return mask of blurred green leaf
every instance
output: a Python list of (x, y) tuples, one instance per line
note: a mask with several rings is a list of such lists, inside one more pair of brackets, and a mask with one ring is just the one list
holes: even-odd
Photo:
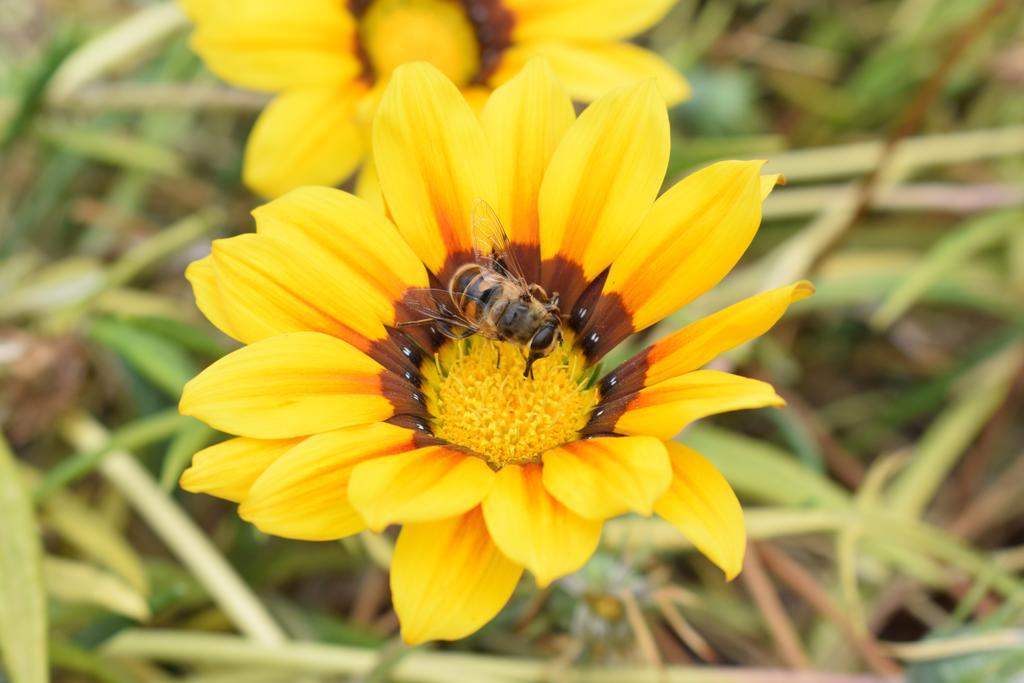
[(67, 602), (91, 604), (138, 621), (146, 621), (150, 616), (149, 608), (144, 597), (129, 585), (113, 575), (90, 564), (53, 556), (44, 558), (43, 571), (46, 586), (50, 597)]
[(57, 36), (48, 44), (44, 53), (33, 66), (32, 72), (26, 75), (14, 111), (6, 122), (0, 119), (0, 124), (7, 123), (0, 131), (0, 152), (4, 151), (15, 140), (19, 137), (30, 124), (39, 109), (47, 86), (58, 69), (71, 52), (75, 49), (79, 41), (77, 37), (71, 33), (59, 31)]
[(198, 451), (211, 443), (216, 439), (217, 431), (197, 420), (190, 418), (181, 427), (172, 439), (162, 463), (159, 484), (164, 491), (170, 493), (174, 491), (181, 475), (188, 466), (194, 454)]
[(12, 683), (46, 683), (49, 679), (47, 660), (47, 620), (42, 569), (42, 551), (31, 504), (31, 498), (22, 484), (13, 455), (4, 439), (0, 436), (0, 543), (0, 652)]
[(736, 490), (756, 500), (794, 506), (845, 506), (849, 504), (849, 496), (834, 483), (807, 468), (783, 451), (769, 444), (703, 424), (697, 424), (687, 430), (682, 440), (700, 452), (714, 464)]
[(988, 421), (994, 412), (1006, 399), (1024, 359), (1024, 348), (1017, 346), (1008, 349), (977, 370), (973, 380), (956, 402), (939, 415), (916, 445), (909, 465), (895, 480), (889, 495), (889, 507), (904, 514), (916, 516), (921, 514), (948, 476), (968, 445)]
[(50, 656), (54, 667), (60, 670), (77, 673), (88, 677), (88, 680), (100, 683), (135, 683), (141, 680), (130, 675), (112, 663), (109, 659), (98, 655), (63, 639), (55, 639), (52, 644)]
[(961, 267), (981, 250), (1004, 240), (1019, 229), (1024, 221), (1024, 213), (1016, 211), (994, 213), (967, 221), (951, 231), (938, 241), (916, 267), (906, 274), (902, 282), (890, 293), (871, 319), (872, 325), (877, 329), (886, 329), (918, 300), (932, 284), (949, 273)]
[[(47, 499), (40, 512), (47, 527), (64, 541), (83, 555), (113, 571), (138, 591), (144, 594), (148, 591), (148, 581), (141, 559), (131, 544), (118, 529), (114, 527), (106, 517), (84, 504), (77, 496), (67, 492), (60, 492)], [(39, 481), (39, 476), (31, 476), (30, 481)]]
[(184, 423), (189, 419), (179, 414), (176, 407), (139, 418), (116, 430), (105, 443), (92, 449), (80, 451), (66, 458), (46, 473), (34, 494), (34, 498), (37, 503), (43, 502), (63, 487), (91, 473), (110, 452), (120, 448), (133, 449), (165, 439), (175, 432)]
[(695, 94), (692, 99), (680, 106), (678, 116), (690, 130), (702, 136), (723, 136), (729, 134), (742, 134), (756, 129), (754, 116), (755, 108), (751, 106), (758, 93), (756, 81), (750, 73), (737, 68), (723, 68), (715, 69), (699, 68), (689, 74)]
[(49, 122), (36, 124), (34, 133), (44, 142), (65, 152), (95, 161), (172, 177), (183, 175), (186, 167), (184, 159), (171, 149), (138, 137), (91, 128)]
[(139, 316), (131, 318), (130, 323), (138, 329), (143, 330), (170, 341), (189, 351), (212, 358), (217, 358), (229, 352), (231, 348), (223, 337), (217, 338), (212, 330), (169, 318), (156, 316)]
[(89, 326), (88, 335), (90, 339), (112, 350), (134, 369), (173, 399), (180, 397), (184, 384), (198, 373), (199, 369), (182, 347), (170, 340), (147, 330), (138, 328), (129, 321), (106, 317), (101, 317), (93, 320)]
[(83, 256), (74, 256), (55, 262), (26, 278), (0, 302), (0, 318), (11, 318), (28, 314), (39, 315), (77, 304), (92, 295), (102, 287), (104, 276), (102, 265), (93, 257)]

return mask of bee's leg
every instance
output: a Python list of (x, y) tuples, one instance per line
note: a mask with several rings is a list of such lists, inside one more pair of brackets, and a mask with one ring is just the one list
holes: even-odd
[(395, 328), (409, 327), (428, 324), (436, 322), (435, 318), (425, 318), (417, 320), (401, 321), (396, 323)]
[(461, 331), (456, 331), (452, 325), (445, 322), (434, 319), (430, 319), (430, 322), (434, 323), (438, 331), (445, 336), (453, 340), (458, 341), (466, 339), (474, 334), (473, 330), (463, 328)]
[(500, 371), (501, 365), (501, 348), (495, 344), (494, 347), (496, 351), (496, 369)]
[(461, 332), (455, 332), (449, 327), (448, 329), (449, 335), (452, 339), (457, 340), (462, 340), (466, 339), (470, 337), (474, 334), (474, 330), (465, 330)]
[(534, 362), (539, 358), (531, 354), (527, 359), (526, 365), (524, 370), (523, 377), (528, 377), (532, 380), (534, 379), (533, 366)]
[(548, 301), (548, 296), (545, 289), (540, 285), (532, 282), (528, 287), (529, 294), (540, 301), (544, 302)]

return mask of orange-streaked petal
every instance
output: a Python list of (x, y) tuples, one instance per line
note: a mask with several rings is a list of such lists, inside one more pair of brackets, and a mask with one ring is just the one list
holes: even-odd
[(442, 446), (428, 446), (414, 451), (366, 461), (357, 466), (352, 476), (349, 498), (353, 506), (359, 510), (371, 530), (378, 531), (393, 523), (426, 522), (450, 517), (464, 513), (478, 505), (488, 493), (494, 481), (494, 472), (479, 458)]
[(492, 82), (502, 82), (529, 60), (538, 57), (545, 59), (572, 98), (581, 101), (594, 101), (612, 89), (651, 79), (655, 80), (664, 103), (670, 106), (682, 102), (690, 96), (691, 88), (681, 74), (660, 56), (649, 50), (627, 43), (598, 42), (594, 43), (548, 42), (532, 42), (511, 47), (503, 56), (503, 61), (492, 78)]
[(225, 310), (217, 282), (212, 256), (208, 256), (192, 263), (186, 268), (185, 275), (192, 287), (196, 305), (206, 318), (223, 333), (239, 341), (247, 341), (240, 336), (231, 323)]
[(670, 485), (671, 470), (663, 443), (658, 439), (646, 436), (628, 437), (601, 437), (573, 442), (543, 453), (543, 482), (545, 487), (558, 501), (577, 514), (588, 519), (602, 520), (631, 511), (650, 516), (654, 504)]
[(611, 401), (649, 386), (700, 368), (721, 354), (765, 334), (783, 315), (791, 303), (804, 299), (815, 291), (809, 281), (801, 281), (796, 283), (758, 294), (693, 323), (662, 339), (627, 361), (607, 375), (601, 382), (602, 400)]
[(476, 115), (454, 85), (434, 67), (424, 63), (412, 63), (397, 68), (381, 101), (373, 127), (373, 148), (380, 185), (389, 211), (402, 234), (426, 266), (435, 273), (440, 273), (450, 255), (461, 252), (468, 253), (472, 246), (471, 216), (473, 204), (479, 199), (495, 205), (496, 187), (493, 160)]
[(504, 4), (515, 14), (514, 37), (516, 43), (538, 40), (574, 40), (589, 41), (614, 39), (631, 37), (653, 26), (668, 12), (676, 0), (564, 0), (506, 0)]
[[(581, 267), (584, 280), (592, 280), (622, 251), (652, 205), (663, 180), (669, 154), (669, 127), (666, 109), (652, 81), (615, 91), (592, 104), (567, 131), (551, 160), (541, 186), (539, 202), (541, 254), (544, 259), (560, 258)], [(560, 275), (550, 262), (543, 266), (545, 284), (549, 291), (558, 291), (571, 303), (580, 292), (560, 281)]]
[(730, 485), (716, 468), (698, 452), (680, 443), (666, 442), (666, 446), (673, 469), (673, 479), (670, 488), (655, 505), (655, 512), (668, 521), (690, 540), (697, 549), (724, 571), (727, 580), (731, 580), (741, 572), (746, 544), (746, 534), (742, 509)]
[(540, 586), (546, 586), (556, 579), (581, 568), (591, 556), (599, 543), (602, 525), (601, 520), (587, 519), (574, 513), (553, 497), (543, 485), (541, 465), (532, 464), (523, 466), (507, 465), (497, 472), (495, 485), (483, 502), (482, 507), (488, 530), (496, 545), (507, 557), (531, 570)]
[(647, 353), (649, 367), (644, 381), (647, 386), (696, 370), (712, 360), (722, 353), (764, 334), (780, 319), (791, 303), (801, 300), (813, 294), (814, 288), (809, 281), (801, 281), (796, 283), (758, 294), (703, 319), (697, 321), (654, 344)]
[[(544, 173), (557, 146), (576, 117), (572, 103), (546, 63), (538, 59), (530, 62), (518, 75), (495, 91), (482, 112), (482, 126), (496, 155), (499, 195), (496, 209), (512, 242), (518, 245), (539, 245), (538, 197)], [(540, 274), (527, 272), (526, 276), (534, 282)]]
[(350, 503), (348, 497), (350, 478), (354, 468), (366, 460), (413, 448), (413, 432), (387, 423), (372, 423), (312, 436), (280, 457), (255, 481), (239, 509), (240, 516), (266, 533), (294, 539), (317, 541), (338, 539), (363, 530), (366, 526), (362, 517)]
[(392, 223), (371, 204), (343, 191), (325, 187), (304, 187), (292, 191), (276, 200), (253, 211), (259, 234), (278, 238), (293, 245), (301, 252), (324, 253), (332, 257), (324, 263), (330, 266), (331, 272), (319, 274), (335, 281), (339, 291), (328, 294), (320, 289), (321, 296), (331, 298), (341, 296), (370, 304), (376, 318), (389, 326), (395, 322), (394, 303), (401, 300), (408, 287), (428, 287), (427, 273), (421, 262)]
[(761, 221), (761, 182), (759, 172), (762, 161), (725, 161), (710, 165), (680, 181), (655, 202), (654, 207), (623, 252), (615, 258), (603, 291), (607, 295), (617, 295), (631, 315), (633, 330), (645, 329), (712, 288), (732, 269), (754, 237)]
[(277, 96), (260, 115), (247, 142), (242, 179), (246, 185), (264, 197), (275, 197), (301, 185), (336, 185), (353, 174), (366, 153), (365, 133), (361, 130), (356, 117), (357, 106), (367, 87), (359, 82), (340, 87), (288, 91)]
[(198, 26), (192, 37), (193, 46), (211, 70), (228, 82), (245, 88), (274, 91), (301, 87), (332, 86), (352, 80), (360, 73), (361, 65), (354, 49), (355, 28), (352, 19), (341, 3), (331, 0), (297, 0), (289, 3), (267, 2), (223, 2), (207, 0), (189, 2), (187, 8)]
[(476, 508), (463, 515), (434, 522), (408, 524), (403, 527), (396, 544), (391, 571), (391, 585), (394, 607), (400, 621), (403, 640), (411, 645), (437, 639), (452, 640), (464, 637), (476, 631), (493, 618), (509, 600), (522, 573), (522, 568), (504, 556), (489, 537), (480, 508)]
[(719, 371), (699, 370), (663, 381), (642, 390), (630, 401), (613, 426), (616, 433), (654, 435), (665, 440), (671, 439), (690, 423), (705, 416), (739, 410), (784, 405), (784, 401), (776, 393), (771, 385), (761, 381)]
[(385, 297), (351, 274), (351, 270), (319, 245), (303, 245), (285, 237), (245, 234), (213, 242), (212, 261), (222, 308), (231, 328), (243, 342), (252, 342), (283, 333), (313, 331), (335, 336), (365, 350), (369, 340), (383, 339), (386, 334), (379, 315), (392, 304)]
[(180, 479), (181, 488), (193, 493), (204, 493), (235, 502), (242, 502), (253, 483), (269, 466), (286, 452), (302, 441), (302, 439), (268, 440), (245, 438), (235, 438), (210, 446), (195, 453), (190, 467), (184, 471)]
[(217, 361), (185, 385), (179, 408), (182, 414), (193, 416), (222, 431), (255, 438), (276, 439), (303, 436), (386, 419), (394, 413), (394, 405), (383, 395), (382, 376), (386, 371), (376, 362), (352, 346), (338, 339), (316, 332), (297, 332), (268, 338), (233, 352)]

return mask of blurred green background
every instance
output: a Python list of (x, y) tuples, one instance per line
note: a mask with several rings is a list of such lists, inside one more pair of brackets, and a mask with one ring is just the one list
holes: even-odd
[(716, 158), (765, 158), (790, 181), (766, 203), (764, 226), (741, 266), (720, 287), (650, 333), (656, 337), (754, 292), (807, 277), (819, 288), (767, 336), (717, 363), (774, 383), (790, 406), (706, 420), (682, 437), (713, 459), (744, 499), (752, 542), (745, 572), (729, 585), (667, 525), (627, 518), (608, 526), (601, 551), (585, 570), (542, 592), (526, 580), (504, 612), (479, 634), (454, 644), (414, 651), (399, 647), (386, 584), (390, 540), (360, 535), (337, 545), (300, 543), (262, 536), (214, 498), (186, 495), (175, 484), (194, 451), (220, 438), (206, 426), (177, 415), (176, 401), (184, 381), (231, 347), (197, 312), (182, 271), (217, 237), (253, 229), (247, 212), (260, 202), (240, 187), (242, 144), (264, 97), (229, 89), (208, 73), (188, 48), (188, 24), (173, 4), (104, 0), (1, 0), (0, 19), (0, 422), (0, 649), (10, 683), (58, 681), (238, 683), (330, 680), (472, 682), (578, 681), (707, 683), (905, 681), (912, 683), (1020, 683), (1024, 678), (1024, 7), (1015, 0), (684, 0), (642, 40), (688, 75), (696, 96), (674, 111), (669, 181)]

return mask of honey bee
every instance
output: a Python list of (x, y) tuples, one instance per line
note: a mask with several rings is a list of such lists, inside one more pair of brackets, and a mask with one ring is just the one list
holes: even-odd
[(528, 282), (512, 248), (509, 238), (492, 208), (482, 200), (476, 200), (471, 217), (474, 261), (458, 268), (450, 279), (447, 290), (431, 289), (412, 289), (403, 300), (408, 308), (425, 317), (421, 319), (399, 322), (397, 327), (432, 324), (443, 334), (454, 339), (462, 339), (475, 334), (494, 340), (510, 342), (520, 348), (526, 360), (523, 376), (533, 378), (533, 363), (555, 351), (562, 341), (562, 325), (557, 292), (550, 295), (540, 285)]

